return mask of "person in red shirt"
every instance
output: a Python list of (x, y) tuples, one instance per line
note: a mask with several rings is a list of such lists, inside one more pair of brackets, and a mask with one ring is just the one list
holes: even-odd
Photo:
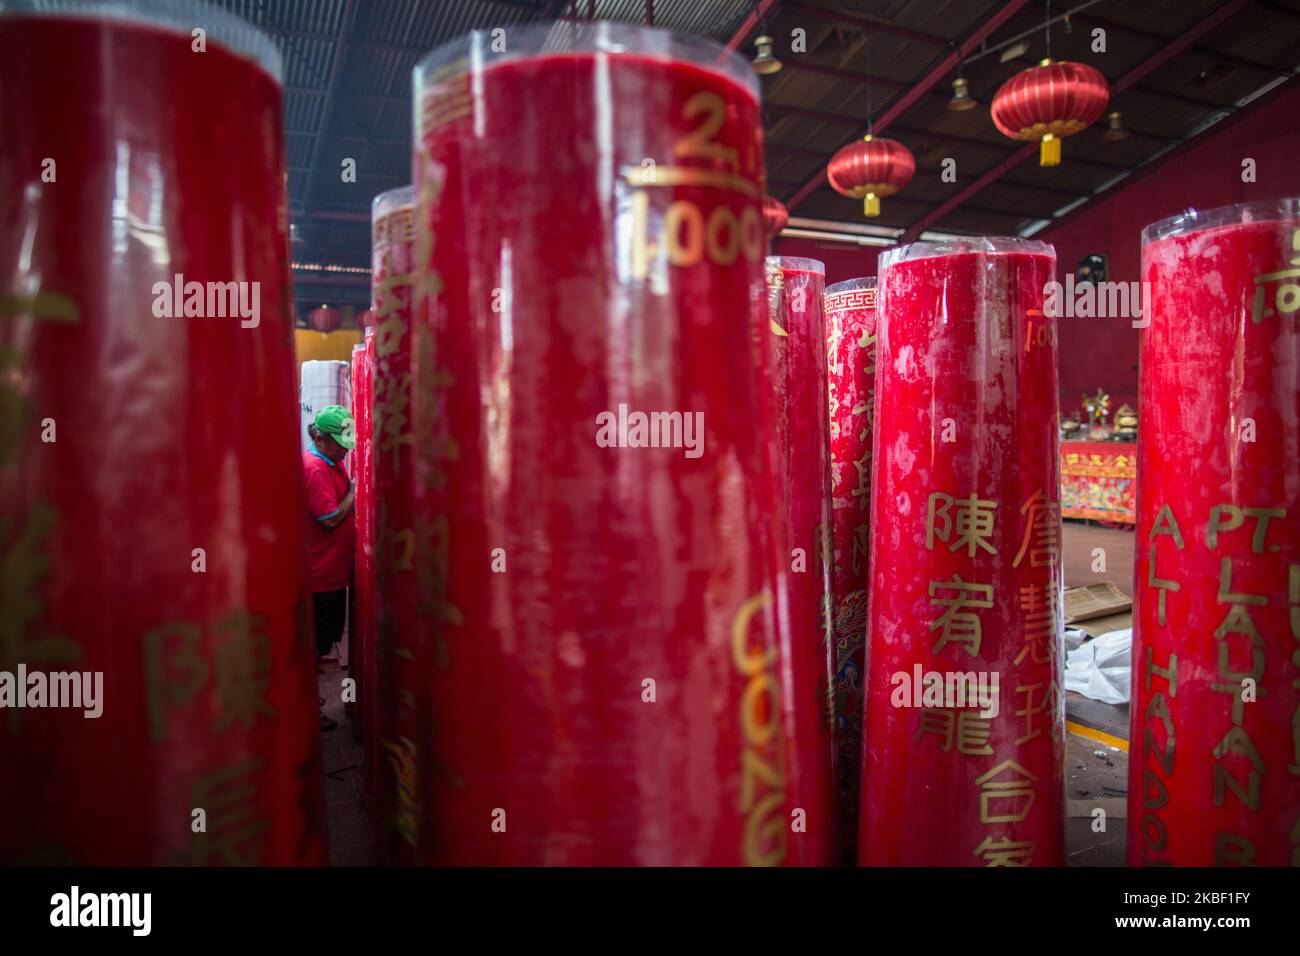
[[(309, 430), (311, 441), (303, 456), (307, 509), (307, 529), (308, 575), (313, 598), (317, 655), (322, 657), (341, 639), (348, 614), (348, 592), (354, 561), (355, 527), (354, 515), (355, 487), (340, 463), (355, 444), (355, 426), (350, 412), (342, 406), (330, 405), (318, 412)], [(338, 724), (321, 713), (322, 730), (333, 729)]]

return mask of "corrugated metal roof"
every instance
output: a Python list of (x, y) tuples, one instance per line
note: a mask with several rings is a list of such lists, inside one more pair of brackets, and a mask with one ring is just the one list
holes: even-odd
[[(538, 22), (542, 11), (585, 18), (588, 0), (218, 0), (215, 4), (243, 17), (269, 33), (283, 55), (289, 195), (301, 259), (364, 266), (368, 263), (368, 213), (371, 196), (410, 178), (410, 72), (426, 53), (470, 31)], [(1003, 0), (780, 0), (764, 23), (786, 68), (762, 80), (770, 192), (784, 199), (820, 175), (833, 152), (865, 131), (867, 112), (879, 117), (963, 40), (1005, 6)], [(1165, 151), (1259, 89), (1300, 68), (1300, 5), (1293, 0), (1251, 3), (1112, 101), (1134, 134), (1121, 142), (1106, 141), (1099, 126), (1066, 140), (1062, 167), (1018, 166), (930, 227), (957, 232), (1012, 231), (1057, 211)], [(993, 128), (987, 106), (1000, 84), (1044, 55), (1042, 0), (1032, 0), (988, 37), (986, 49), (1023, 34), (1029, 50), (1010, 62), (973, 51), (963, 71), (981, 108), (958, 114), (945, 110), (954, 71), (914, 102), (887, 132), (914, 150), (919, 173), (904, 193), (886, 200), (879, 225), (909, 227), (1020, 148)], [(1052, 27), (1052, 55), (1093, 63), (1113, 82), (1151, 58), (1220, 7), (1222, 0), (1101, 0)], [(754, 8), (753, 0), (653, 0), (655, 25), (726, 42)], [(796, 209), (796, 216), (860, 221), (860, 204), (832, 192), (823, 180)], [(645, 22), (645, 0), (595, 0), (596, 18), (630, 23)], [(358, 158), (358, 182), (345, 185), (337, 173), (342, 156)], [(938, 170), (946, 157), (957, 160), (959, 183), (943, 183)], [(1105, 29), (1106, 54), (1092, 53), (1093, 31)], [(342, 286), (362, 304), (368, 296), (365, 286)], [(1086, 0), (1061, 0), (1053, 13), (1079, 7)], [(796, 35), (807, 45), (801, 53), (790, 48)], [(741, 52), (751, 53), (754, 30), (745, 39)], [(318, 305), (320, 286), (305, 292)]]

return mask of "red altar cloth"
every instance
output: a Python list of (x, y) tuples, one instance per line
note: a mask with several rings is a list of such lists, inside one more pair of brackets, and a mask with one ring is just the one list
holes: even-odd
[(1136, 443), (1126, 442), (1063, 441), (1060, 445), (1061, 467), (1061, 495), (1062, 517), (1079, 518), (1134, 524), (1136, 515)]

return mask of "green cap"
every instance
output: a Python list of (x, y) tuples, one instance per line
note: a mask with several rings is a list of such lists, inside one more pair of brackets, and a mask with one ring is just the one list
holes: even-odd
[(355, 447), (355, 425), (351, 413), (341, 405), (330, 405), (320, 410), (315, 417), (315, 425), (323, 433), (330, 435), (344, 448), (350, 450)]

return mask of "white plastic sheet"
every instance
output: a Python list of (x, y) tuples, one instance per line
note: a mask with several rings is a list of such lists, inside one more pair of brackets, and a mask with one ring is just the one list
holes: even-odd
[(1132, 628), (1102, 634), (1067, 653), (1064, 681), (1065, 688), (1091, 698), (1112, 704), (1128, 703), (1130, 688)]
[(317, 412), (329, 405), (336, 404), (351, 409), (350, 388), (350, 363), (332, 360), (310, 360), (302, 363), (300, 393), (302, 446), (305, 451), (309, 441), (308, 427), (314, 420)]

